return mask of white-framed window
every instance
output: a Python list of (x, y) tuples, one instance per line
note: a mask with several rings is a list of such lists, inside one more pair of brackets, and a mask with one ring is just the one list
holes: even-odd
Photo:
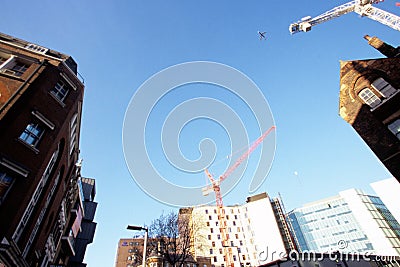
[(15, 178), (6, 173), (2, 171), (0, 171), (0, 206), (15, 181)]
[(29, 43), (31, 44), (28, 44), (24, 47), (26, 48), (33, 51), (43, 54), (44, 54), (49, 50), (46, 48), (35, 44)]
[(50, 91), (51, 94), (56, 97), (59, 101), (64, 102), (65, 99), (70, 89), (69, 88), (68, 84), (62, 80), (59, 80), (56, 84)]
[(388, 125), (389, 130), (395, 135), (396, 135), (397, 138), (400, 139), (400, 119), (398, 119), (392, 122), (392, 123)]
[(362, 99), (364, 103), (368, 105), (372, 108), (373, 108), (379, 105), (381, 102), (380, 98), (377, 96), (375, 94), (372, 90), (368, 88), (365, 88), (359, 92), (358, 96)]
[(371, 85), (372, 87), (380, 93), (383, 97), (387, 98), (394, 94), (397, 90), (386, 81), (382, 78), (377, 78)]
[(27, 144), (35, 148), (43, 135), (44, 131), (44, 127), (38, 123), (29, 123), (23, 132), (20, 136), (19, 139), (23, 141)]
[[(24, 60), (12, 55), (2, 62), (0, 71), (7, 74), (12, 75), (19, 77), (28, 69), (31, 64), (26, 60)], [(5, 58), (4, 56), (1, 57)]]

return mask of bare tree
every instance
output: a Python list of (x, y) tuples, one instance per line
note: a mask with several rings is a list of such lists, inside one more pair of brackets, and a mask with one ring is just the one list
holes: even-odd
[[(192, 208), (180, 209), (179, 214), (172, 211), (167, 214), (163, 214), (152, 222), (149, 228), (149, 235), (152, 242), (148, 245), (152, 251), (163, 257), (167, 262), (173, 266), (183, 266), (183, 264), (194, 260), (193, 237), (199, 233), (199, 223), (192, 220), (191, 214)], [(157, 242), (153, 241), (157, 240)]]

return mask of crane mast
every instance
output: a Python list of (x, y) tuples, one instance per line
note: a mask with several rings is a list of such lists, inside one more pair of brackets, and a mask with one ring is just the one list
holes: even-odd
[(362, 16), (365, 16), (376, 21), (377, 21), (394, 29), (400, 31), (400, 17), (380, 9), (371, 5), (379, 2), (379, 0), (355, 0), (336, 7), (314, 18), (310, 17), (310, 16), (302, 18), (300, 21), (290, 24), (289, 29), (291, 34), (297, 33), (302, 31), (305, 32), (310, 31), (312, 27), (316, 25), (348, 13), (354, 12)]
[(222, 236), (222, 244), (224, 252), (226, 267), (234, 267), (232, 252), (230, 247), (228, 234), (226, 229), (227, 225), (225, 214), (223, 207), (223, 201), (221, 192), (220, 187), (221, 182), (226, 179), (229, 175), (233, 173), (236, 168), (247, 158), (270, 133), (270, 132), (276, 128), (274, 125), (265, 132), (255, 141), (253, 143), (245, 153), (239, 157), (239, 159), (223, 174), (222, 174), (217, 181), (208, 170), (209, 169), (205, 169), (205, 173), (209, 179), (211, 183), (210, 185), (202, 189), (204, 195), (208, 195), (210, 191), (214, 191), (216, 198), (217, 214), (218, 216), (220, 232)]

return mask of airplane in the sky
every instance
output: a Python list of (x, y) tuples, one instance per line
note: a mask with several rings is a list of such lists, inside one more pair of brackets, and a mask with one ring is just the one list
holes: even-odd
[(266, 35), (265, 37), (266, 32), (262, 32), (258, 31), (258, 33), (261, 41), (262, 39), (266, 40)]

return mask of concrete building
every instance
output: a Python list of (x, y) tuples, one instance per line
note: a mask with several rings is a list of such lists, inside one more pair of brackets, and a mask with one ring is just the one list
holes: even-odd
[(225, 215), (227, 238), (227, 242), (222, 242), (222, 236), (221, 223), (216, 206), (206, 205), (192, 208), (192, 220), (201, 225), (199, 232), (193, 237), (194, 247), (194, 257), (210, 257), (212, 266), (222, 267), (226, 267), (229, 262), (226, 257), (231, 257), (233, 266), (258, 266), (273, 260), (272, 252), (277, 254), (282, 253), (286, 253), (294, 248), (294, 244), (290, 236), (289, 229), (283, 216), (283, 212), (278, 200), (271, 200), (266, 193), (248, 197), (246, 203), (242, 205), (227, 206), (223, 207), (221, 212)]
[(77, 72), (77, 65), (71, 56), (4, 34), (0, 34), (0, 209), (0, 265), (11, 266), (47, 266), (51, 265), (66, 266), (70, 257), (77, 253), (74, 242), (80, 230), (80, 224), (83, 215), (81, 183), (81, 166), (77, 164), (79, 155), (79, 141), (84, 85)]
[(400, 225), (393, 217), (386, 207), (378, 197), (365, 194), (361, 190), (349, 189), (350, 190), (340, 191), (339, 195), (307, 204), (288, 213), (288, 218), (293, 227), (298, 245), (300, 251), (311, 251), (323, 253), (326, 252), (339, 251), (343, 253), (370, 253), (378, 255), (389, 255), (400, 256)]
[(374, 37), (365, 36), (371, 46), (375, 48), (388, 58), (371, 59), (348, 61), (341, 61), (340, 66), (340, 116), (351, 125), (389, 171), (400, 182), (400, 95), (399, 91), (400, 85), (400, 47), (395, 48), (385, 43), (378, 38)]
[(399, 207), (400, 199), (400, 184), (394, 177), (375, 182), (370, 184), (371, 186), (385, 205), (389, 210), (397, 221), (400, 222), (400, 211)]

